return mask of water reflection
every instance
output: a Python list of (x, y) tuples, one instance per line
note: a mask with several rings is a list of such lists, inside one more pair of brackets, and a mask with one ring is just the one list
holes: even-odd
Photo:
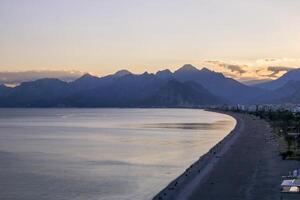
[(219, 141), (233, 128), (235, 122), (230, 116), (200, 110), (186, 109), (0, 109), (0, 199), (31, 200), (54, 200), (59, 199), (64, 200), (68, 199), (81, 200), (108, 200), (150, 199), (173, 179), (183, 172), (192, 163)]
[(214, 130), (222, 128), (228, 126), (231, 122), (229, 121), (221, 120), (213, 123), (158, 123), (144, 124), (139, 128), (150, 128), (169, 129), (183, 129), (200, 130)]

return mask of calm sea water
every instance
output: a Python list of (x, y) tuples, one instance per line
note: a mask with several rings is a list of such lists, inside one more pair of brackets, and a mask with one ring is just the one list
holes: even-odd
[(172, 180), (182, 173), (185, 169), (233, 129), (236, 123), (234, 119), (226, 115), (194, 109), (0, 109), (0, 199), (30, 200), (129, 200), (150, 199)]

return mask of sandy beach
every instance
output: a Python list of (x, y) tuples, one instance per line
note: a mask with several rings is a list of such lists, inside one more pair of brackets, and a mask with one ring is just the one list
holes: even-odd
[(300, 161), (290, 161), (282, 160), (278, 152), (278, 147), (275, 136), (267, 122), (246, 114), (234, 113), (224, 113), (230, 115), (237, 120), (237, 124), (234, 130), (219, 143), (215, 146), (206, 154), (202, 156), (180, 176), (169, 184), (167, 187), (154, 197), (154, 199), (171, 199), (212, 200), (267, 199), (273, 200), (276, 199), (281, 199), (280, 186), (282, 176), (286, 175), (290, 171), (299, 168)]

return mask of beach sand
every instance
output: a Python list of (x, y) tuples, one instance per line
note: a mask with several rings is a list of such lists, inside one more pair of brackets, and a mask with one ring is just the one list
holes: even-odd
[[(282, 160), (278, 152), (278, 146), (275, 135), (267, 122), (247, 114), (233, 113), (226, 113), (237, 119), (237, 124), (234, 130), (225, 138), (197, 161), (180, 176), (169, 184), (167, 187), (154, 197), (154, 199), (178, 199), (182, 200), (186, 199), (195, 200), (260, 200), (274, 200), (283, 198), (280, 189), (281, 177), (288, 174), (288, 172), (300, 167), (300, 161), (292, 161)], [(285, 200), (290, 198), (284, 195)], [(296, 198), (300, 198), (300, 194)], [(293, 195), (291, 199), (295, 198)]]

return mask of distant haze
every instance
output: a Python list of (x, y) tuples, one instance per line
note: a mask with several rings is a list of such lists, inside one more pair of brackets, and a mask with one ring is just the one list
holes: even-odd
[(82, 75), (82, 72), (76, 71), (49, 71), (43, 70), (45, 71), (30, 71), (10, 72), (0, 72), (0, 84), (15, 85), (16, 85), (22, 82), (35, 80), (43, 78), (57, 78), (68, 82), (74, 80), (78, 78)]

